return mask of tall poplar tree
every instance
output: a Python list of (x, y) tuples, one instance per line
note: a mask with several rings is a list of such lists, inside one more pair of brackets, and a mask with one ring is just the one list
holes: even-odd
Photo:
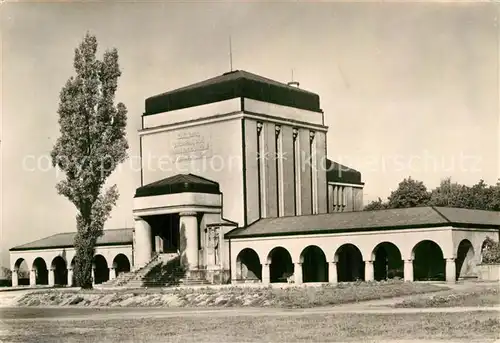
[(109, 217), (111, 211), (119, 196), (116, 185), (103, 189), (106, 181), (118, 164), (123, 162), (127, 157), (128, 144), (126, 138), (127, 109), (123, 103), (114, 104), (117, 82), (121, 74), (118, 62), (118, 53), (116, 49), (108, 50), (104, 53), (102, 61), (95, 58), (98, 45), (96, 37), (87, 33), (79, 46), (75, 49), (74, 62), (75, 75), (70, 77), (60, 92), (59, 115), (60, 135), (55, 144), (51, 154), (53, 167), (58, 166), (65, 174), (65, 178), (56, 185), (58, 193), (68, 198), (75, 206), (77, 210), (76, 222), (77, 232), (74, 244), (76, 251), (74, 271), (77, 285), (83, 288), (92, 288), (92, 265), (96, 242), (103, 233), (104, 224)]

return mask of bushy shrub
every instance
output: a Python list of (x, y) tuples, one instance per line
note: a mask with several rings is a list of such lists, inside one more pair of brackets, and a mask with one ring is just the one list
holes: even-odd
[(483, 242), (482, 257), (482, 262), (485, 264), (491, 264), (500, 263), (500, 243), (495, 241), (488, 237), (487, 237), (484, 243)]

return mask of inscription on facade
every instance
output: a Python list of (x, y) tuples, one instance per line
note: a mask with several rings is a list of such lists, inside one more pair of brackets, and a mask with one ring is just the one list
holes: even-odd
[(209, 136), (201, 133), (197, 131), (187, 131), (183, 132), (178, 132), (172, 144), (172, 156), (176, 162), (198, 159), (211, 156), (211, 149)]

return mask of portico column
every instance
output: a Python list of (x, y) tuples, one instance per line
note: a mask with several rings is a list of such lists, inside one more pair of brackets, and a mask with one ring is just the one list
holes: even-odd
[(30, 272), (29, 276), (30, 280), (30, 286), (34, 287), (35, 285), (36, 287), (36, 269), (31, 269)]
[(113, 267), (112, 266), (109, 270), (109, 278), (110, 280), (114, 280), (116, 277), (116, 269)]
[(262, 265), (262, 283), (267, 285), (270, 284), (270, 265), (266, 263)]
[(374, 280), (374, 268), (373, 261), (365, 261), (365, 282), (369, 282)]
[(95, 285), (95, 265), (92, 266), (91, 276), (92, 280), (92, 284)]
[(337, 269), (337, 262), (333, 261), (335, 262), (330, 262), (328, 263), (329, 267), (329, 283), (331, 283), (335, 284), (338, 282)]
[(447, 258), (446, 261), (446, 281), (449, 283), (455, 283), (456, 281), (456, 266), (455, 259), (453, 258)]
[(295, 284), (302, 284), (303, 282), (302, 263), (295, 263), (294, 266), (294, 280)]
[(135, 266), (138, 269), (143, 267), (151, 260), (152, 254), (152, 244), (153, 246), (151, 228), (149, 224), (141, 218), (135, 218), (134, 228), (135, 232), (135, 244), (134, 251), (136, 255)]
[(17, 287), (18, 285), (18, 271), (19, 270), (16, 269), (12, 270), (12, 276), (11, 274), (12, 283), (12, 287)]
[(185, 239), (185, 251), (180, 253), (185, 257), (181, 260), (187, 259), (187, 265), (188, 269), (196, 269), (198, 266), (198, 223), (197, 216), (196, 212), (179, 212), (180, 218), (180, 227), (179, 225), (181, 236), (180, 238), (181, 240)]
[(404, 281), (406, 281), (410, 282), (414, 281), (413, 274), (413, 260), (409, 259), (411, 260), (404, 260)]
[(73, 268), (69, 268), (68, 270), (67, 277), (67, 283), (69, 287), (73, 286)]
[(48, 279), (48, 285), (51, 287), (55, 285), (55, 274), (54, 276), (55, 271), (54, 268), (50, 268), (49, 270)]

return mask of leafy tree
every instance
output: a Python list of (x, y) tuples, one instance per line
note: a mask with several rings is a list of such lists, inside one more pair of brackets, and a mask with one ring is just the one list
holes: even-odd
[[(9, 268), (5, 267), (2, 266), (1, 269), (3, 277), (4, 278), (10, 280), (12, 279), (12, 272)], [(29, 278), (29, 271), (22, 269), (18, 269), (17, 274), (18, 272), (18, 279), (25, 279)]]
[(429, 205), (436, 206), (456, 207), (467, 208), (469, 205), (469, 189), (467, 186), (456, 183), (452, 183), (451, 178), (447, 178), (442, 180), (440, 185), (431, 191)]
[(385, 209), (389, 207), (388, 206), (386, 202), (385, 204), (379, 196), (378, 200), (374, 201), (365, 206), (364, 211), (379, 210)]
[(1, 269), (2, 274), (2, 278), (9, 280), (13, 279), (12, 278), (12, 272), (9, 268), (5, 267), (2, 266)]
[(423, 206), (440, 206), (464, 208), (500, 211), (500, 181), (495, 185), (488, 186), (483, 179), (471, 187), (451, 181), (451, 178), (447, 178), (441, 181), (440, 185), (428, 193), (426, 188), (422, 182), (413, 180), (409, 178), (403, 180), (395, 191), (391, 193), (388, 202), (383, 202), (379, 197), (378, 201), (374, 201), (367, 205), (363, 210), (374, 210), (388, 208), (410, 207)]
[(412, 207), (423, 206), (427, 205), (430, 199), (430, 194), (427, 190), (426, 186), (420, 181), (415, 180), (410, 177), (408, 179), (404, 179), (403, 181), (399, 183), (398, 187), (395, 191), (391, 192), (391, 194), (388, 198), (388, 208), (407, 208)]
[(96, 58), (98, 44), (96, 37), (87, 33), (74, 54), (74, 67), (76, 74), (70, 78), (60, 92), (59, 114), (60, 136), (57, 140), (51, 154), (53, 166), (60, 168), (65, 174), (65, 179), (56, 185), (58, 193), (68, 198), (77, 208), (77, 233), (75, 239), (76, 254), (74, 271), (77, 284), (83, 288), (92, 288), (91, 271), (96, 241), (102, 234), (104, 224), (119, 196), (115, 185), (103, 191), (104, 184), (118, 164), (124, 161), (127, 157), (128, 144), (125, 135), (127, 112), (125, 105), (121, 103), (114, 105), (115, 93), (117, 89), (117, 81), (121, 74), (118, 63), (118, 53), (116, 49), (106, 50), (101, 61)]

